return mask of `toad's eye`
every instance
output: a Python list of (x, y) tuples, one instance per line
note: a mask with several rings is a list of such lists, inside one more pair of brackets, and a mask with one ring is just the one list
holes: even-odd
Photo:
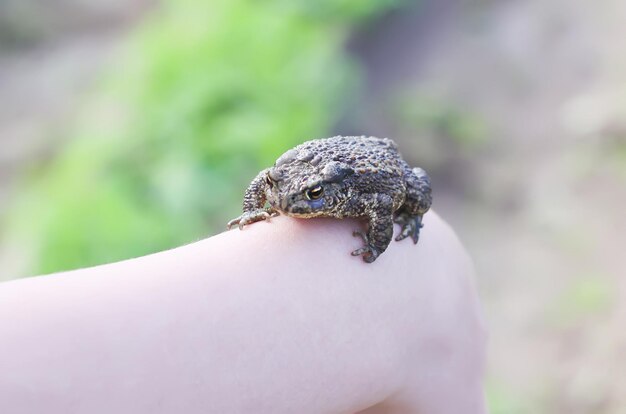
[(273, 182), (269, 176), (267, 176), (266, 175), (265, 180), (267, 184), (270, 188), (270, 189), (273, 188), (274, 183)]
[(306, 191), (305, 196), (310, 200), (315, 200), (320, 198), (323, 194), (323, 190), (322, 186), (318, 185)]

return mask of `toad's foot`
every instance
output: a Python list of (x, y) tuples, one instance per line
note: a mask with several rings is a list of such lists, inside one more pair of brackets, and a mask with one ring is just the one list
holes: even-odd
[(401, 232), (395, 239), (396, 241), (400, 241), (410, 236), (416, 245), (417, 241), (418, 243), (420, 230), (423, 226), (422, 221), (422, 216), (410, 216), (402, 214), (395, 218), (395, 222), (402, 226)]
[(269, 221), (271, 217), (277, 216), (279, 212), (269, 209), (268, 210), (262, 209), (258, 209), (251, 211), (245, 212), (237, 218), (232, 220), (227, 223), (227, 228), (230, 230), (233, 226), (238, 225), (240, 231), (246, 225), (256, 222), (260, 221), (265, 220)]
[(369, 242), (367, 235), (359, 231), (354, 231), (353, 234), (354, 237), (359, 237), (363, 240), (366, 245), (361, 248), (355, 250), (350, 254), (353, 256), (357, 256), (362, 255), (363, 261), (369, 263), (373, 263), (380, 254), (379, 250)]

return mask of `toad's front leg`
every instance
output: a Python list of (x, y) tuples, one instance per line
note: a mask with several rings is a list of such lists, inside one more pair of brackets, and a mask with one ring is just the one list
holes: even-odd
[(352, 252), (353, 256), (362, 255), (363, 260), (368, 263), (372, 263), (380, 254), (384, 252), (390, 243), (393, 235), (393, 200), (389, 195), (383, 194), (368, 194), (360, 197), (356, 203), (364, 212), (364, 216), (369, 218), (367, 234), (357, 231), (353, 232), (354, 236), (361, 237), (366, 245)]
[(248, 224), (263, 220), (267, 220), (271, 217), (278, 215), (277, 211), (271, 207), (265, 208), (266, 200), (266, 193), (268, 186), (266, 179), (268, 171), (267, 169), (260, 172), (250, 184), (245, 193), (243, 204), (243, 214), (227, 223), (228, 230), (237, 224), (240, 230)]

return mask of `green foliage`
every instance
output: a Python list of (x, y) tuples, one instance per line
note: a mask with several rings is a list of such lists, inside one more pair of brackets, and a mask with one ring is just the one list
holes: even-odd
[(91, 103), (79, 117), (80, 123), (54, 161), (34, 173), (10, 216), (11, 232), (29, 240), (23, 247), (35, 260), (29, 272), (42, 273), (85, 266), (140, 255), (195, 240), (223, 228), (225, 221), (239, 213), (243, 189), (258, 170), (272, 162), (278, 154), (303, 140), (326, 135), (340, 113), (345, 97), (358, 81), (357, 71), (343, 52), (343, 42), (350, 27), (390, 6), (395, 2), (370, 0), (276, 1), (242, 0), (168, 0), (132, 36), (128, 48)]

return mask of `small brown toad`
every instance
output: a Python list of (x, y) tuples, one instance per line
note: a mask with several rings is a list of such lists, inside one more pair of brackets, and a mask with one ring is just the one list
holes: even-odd
[(353, 256), (362, 255), (364, 261), (370, 263), (386, 250), (392, 239), (394, 222), (400, 224), (402, 229), (396, 240), (400, 241), (409, 236), (417, 244), (423, 216), (431, 206), (431, 184), (428, 175), (420, 168), (411, 168), (401, 157), (394, 142), (387, 138), (343, 136), (337, 136), (331, 138), (312, 140), (299, 145), (280, 156), (273, 167), (261, 171), (246, 190), (243, 203), (243, 214), (228, 223), (228, 229), (237, 224), (241, 230), (245, 225), (264, 220), (280, 213), (299, 218), (322, 217), (347, 218), (361, 218), (369, 220), (366, 234), (355, 230), (354, 235), (362, 238), (366, 245), (352, 252)]

